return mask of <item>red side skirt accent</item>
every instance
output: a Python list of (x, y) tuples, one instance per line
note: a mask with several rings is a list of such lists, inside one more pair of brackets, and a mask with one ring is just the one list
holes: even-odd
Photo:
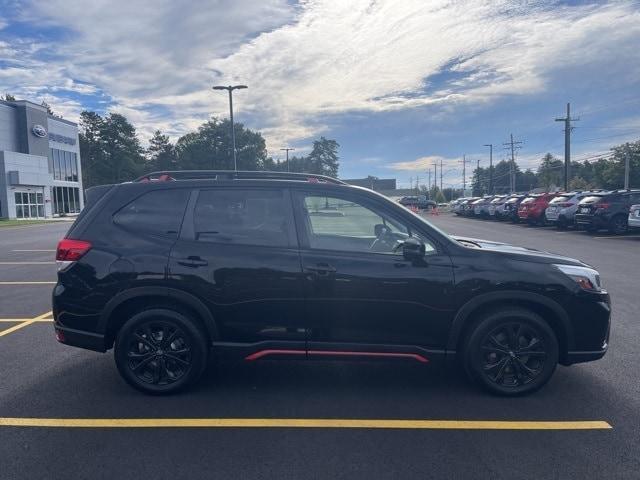
[(336, 351), (314, 350), (310, 350), (306, 352), (303, 350), (280, 350), (274, 349), (272, 350), (262, 350), (247, 356), (244, 360), (251, 361), (256, 360), (269, 355), (304, 355), (307, 353), (310, 355), (338, 356), (356, 356), (377, 357), (400, 358), (404, 358), (413, 359), (422, 363), (428, 363), (428, 359), (420, 354), (410, 353), (382, 352), (348, 351)]

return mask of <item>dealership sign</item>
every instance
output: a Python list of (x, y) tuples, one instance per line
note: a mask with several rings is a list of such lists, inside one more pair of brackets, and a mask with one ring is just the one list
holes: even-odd
[(61, 135), (53, 133), (49, 133), (49, 140), (70, 145), (75, 145), (76, 143), (76, 139), (74, 138)]
[(32, 133), (37, 137), (41, 138), (45, 138), (47, 135), (47, 130), (42, 125), (36, 124), (32, 126)]

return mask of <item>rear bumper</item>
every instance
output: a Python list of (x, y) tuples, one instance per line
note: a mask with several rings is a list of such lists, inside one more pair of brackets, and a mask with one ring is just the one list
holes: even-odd
[(56, 337), (60, 343), (67, 345), (73, 346), (100, 352), (106, 352), (107, 348), (105, 338), (103, 335), (64, 327), (54, 322), (54, 329), (56, 333)]
[(630, 216), (629, 216), (628, 220), (628, 224), (629, 228), (640, 228), (640, 217)]
[(600, 350), (594, 351), (573, 351), (567, 352), (564, 362), (561, 362), (565, 365), (569, 365), (593, 361), (600, 359), (605, 355), (608, 349), (606, 346), (605, 348)]
[(585, 226), (589, 226), (599, 228), (604, 228), (608, 225), (608, 220), (602, 216), (590, 214), (575, 214), (575, 220), (576, 224)]

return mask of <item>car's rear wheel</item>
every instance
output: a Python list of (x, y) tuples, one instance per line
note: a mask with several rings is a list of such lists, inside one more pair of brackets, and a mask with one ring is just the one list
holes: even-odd
[(194, 383), (202, 374), (206, 366), (208, 351), (205, 336), (195, 322), (185, 314), (163, 308), (156, 308), (143, 311), (130, 318), (119, 331), (115, 341), (114, 354), (117, 367), (124, 380), (135, 388), (149, 394), (167, 394), (176, 392)]
[(509, 396), (531, 393), (546, 384), (554, 373), (558, 361), (559, 351), (558, 341), (551, 327), (538, 315), (528, 310), (517, 308), (509, 308), (491, 312), (478, 321), (467, 337), (464, 349), (464, 361), (465, 369), (470, 378), (494, 394)]
[(608, 229), (611, 234), (622, 234), (626, 232), (628, 227), (627, 220), (626, 216), (622, 215), (615, 215), (611, 220), (609, 225), (609, 229)]

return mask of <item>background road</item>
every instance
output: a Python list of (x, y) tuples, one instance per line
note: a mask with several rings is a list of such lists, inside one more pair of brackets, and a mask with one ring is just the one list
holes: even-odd
[[(100, 354), (59, 345), (54, 339), (50, 322), (38, 322), (0, 337), (0, 417), (85, 418), (232, 418), (339, 418), (480, 420), (605, 420), (613, 426), (612, 430), (561, 431), (411, 430), (251, 428), (221, 429), (68, 429), (0, 427), (0, 478), (167, 478), (171, 472), (175, 478), (493, 478), (638, 478), (640, 469), (640, 368), (638, 312), (638, 282), (640, 266), (640, 238), (636, 236), (607, 238), (576, 232), (562, 232), (441, 215), (427, 219), (450, 233), (517, 244), (573, 256), (596, 266), (613, 298), (614, 313), (609, 352), (601, 362), (559, 368), (548, 386), (531, 396), (515, 399), (493, 398), (470, 385), (456, 372), (410, 364), (291, 362), (262, 362), (213, 366), (202, 383), (187, 394), (161, 398), (146, 397), (132, 390), (120, 380), (110, 354)], [(0, 318), (33, 318), (50, 310), (51, 284), (8, 284), (3, 282), (55, 282), (55, 266), (52, 262), (56, 243), (69, 225), (63, 224), (0, 229)], [(0, 330), (18, 323), (4, 322)]]

